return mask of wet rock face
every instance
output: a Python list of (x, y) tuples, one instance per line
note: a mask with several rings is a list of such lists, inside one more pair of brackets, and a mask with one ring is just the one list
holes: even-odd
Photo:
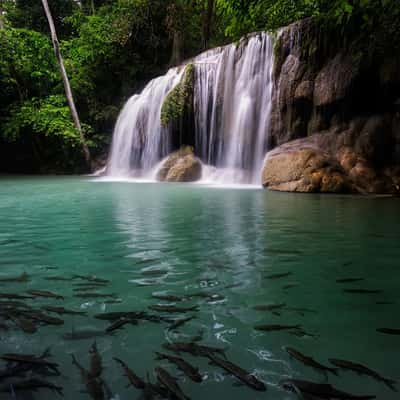
[(199, 159), (195, 156), (191, 147), (184, 147), (168, 156), (161, 166), (157, 174), (157, 180), (169, 182), (193, 182), (201, 179), (202, 171), (202, 165)]
[(311, 193), (358, 193), (362, 194), (373, 193), (387, 193), (396, 194), (400, 193), (400, 167), (389, 168), (379, 171), (372, 167), (368, 160), (356, 153), (352, 147), (345, 144), (349, 139), (346, 134), (338, 135), (334, 133), (317, 134), (307, 138), (295, 140), (282, 145), (267, 153), (262, 172), (262, 182), (263, 186), (272, 190)]
[[(397, 171), (400, 164), (400, 55), (390, 54), (384, 56), (363, 51), (356, 36), (345, 43), (331, 33), (322, 31), (312, 19), (305, 19), (282, 30), (276, 42), (274, 76), (275, 86), (272, 103), (269, 143), (271, 149), (302, 138), (300, 149), (283, 147), (271, 153), (267, 162), (269, 171), (264, 172), (263, 185), (280, 190), (309, 191), (350, 191), (374, 193), (380, 192), (391, 193), (398, 178)], [(322, 158), (328, 167), (318, 168), (309, 165)], [(310, 144), (315, 154), (308, 153)], [(279, 172), (278, 164), (286, 166)], [(294, 175), (294, 167), (301, 169)]]

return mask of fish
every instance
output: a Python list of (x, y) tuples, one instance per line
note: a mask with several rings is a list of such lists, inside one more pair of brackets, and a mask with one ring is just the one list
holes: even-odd
[(368, 294), (377, 294), (382, 293), (382, 290), (374, 289), (363, 289), (357, 288), (355, 289), (344, 289), (343, 291), (347, 293)]
[(15, 363), (30, 364), (45, 367), (53, 371), (57, 375), (61, 375), (58, 369), (59, 365), (57, 363), (48, 361), (47, 359), (50, 355), (50, 350), (46, 349), (40, 356), (37, 356), (29, 354), (7, 353), (0, 356), (0, 360), (1, 359), (7, 362)]
[(42, 307), (45, 311), (52, 312), (61, 315), (67, 314), (68, 315), (83, 315), (81, 316), (87, 315), (87, 313), (82, 311), (77, 311), (65, 309), (64, 307), (48, 306), (44, 307)]
[(121, 365), (124, 371), (125, 375), (128, 379), (131, 385), (138, 389), (144, 389), (146, 385), (144, 381), (139, 377), (128, 367), (126, 363), (124, 363), (121, 359), (114, 357), (113, 358), (114, 360)]
[(27, 304), (21, 301), (13, 300), (2, 300), (4, 301), (0, 301), (0, 309), (3, 308), (17, 308), (30, 309), (31, 307)]
[(301, 328), (302, 329), (292, 330), (288, 332), (288, 333), (295, 336), (302, 337), (306, 337), (306, 336), (310, 337), (315, 338), (319, 336), (318, 334), (313, 334), (308, 332)]
[(363, 278), (340, 278), (335, 281), (338, 283), (352, 283), (361, 281), (366, 280)]
[(196, 316), (191, 316), (191, 317), (179, 319), (174, 321), (172, 325), (170, 326), (169, 326), (168, 330), (175, 330), (179, 327), (180, 327), (186, 323), (194, 319), (195, 317)]
[(400, 329), (394, 328), (379, 328), (375, 330), (381, 333), (392, 335), (400, 335)]
[(34, 310), (30, 311), (22, 312), (24, 313), (22, 314), (30, 319), (35, 320), (39, 322), (42, 322), (49, 325), (62, 325), (65, 323), (62, 319), (49, 316), (39, 311)]
[(299, 283), (290, 283), (282, 287), (283, 290), (285, 290), (299, 286)]
[(1, 298), (10, 299), (24, 300), (27, 299), (31, 299), (35, 298), (31, 296), (17, 294), (13, 293), (0, 293), (0, 300)]
[(61, 295), (53, 293), (49, 291), (39, 290), (32, 290), (28, 291), (28, 293), (35, 297), (41, 297), (59, 299), (64, 300), (64, 297)]
[(17, 316), (12, 314), (8, 314), (8, 316), (20, 329), (26, 333), (32, 334), (37, 332), (37, 330), (36, 326), (32, 322), (25, 318), (21, 316)]
[(76, 289), (86, 287), (102, 287), (107, 286), (107, 283), (93, 282), (76, 282), (72, 284)]
[(94, 315), (94, 318), (101, 320), (114, 321), (118, 320), (122, 318), (131, 319), (142, 319), (146, 314), (145, 312), (127, 311), (119, 311), (115, 312), (111, 312), (98, 314)]
[(316, 361), (312, 358), (303, 354), (295, 349), (290, 347), (286, 347), (286, 350), (289, 355), (297, 360), (301, 362), (305, 365), (309, 366), (317, 370), (323, 371), (324, 373), (329, 372), (330, 372), (337, 376), (339, 371), (335, 368), (328, 367), (323, 365)]
[(72, 353), (72, 363), (76, 366), (80, 373), (82, 381), (86, 388), (92, 400), (104, 400), (105, 398), (102, 381), (91, 376), (91, 375), (77, 360)]
[(281, 304), (276, 304), (258, 305), (254, 306), (253, 309), (259, 311), (271, 311), (279, 309), (286, 307), (286, 303), (279, 303)]
[(110, 280), (103, 279), (88, 275), (78, 275), (76, 274), (71, 278), (75, 279), (88, 280), (86, 281), (92, 282), (101, 283), (105, 284), (110, 283)]
[[(97, 286), (89, 285), (91, 286), (84, 286), (73, 288), (73, 291), (76, 292), (85, 292), (89, 291), (98, 290), (99, 288), (99, 286)], [(100, 287), (104, 287), (102, 286), (100, 286)]]
[(290, 330), (296, 329), (300, 329), (303, 327), (300, 325), (287, 325), (269, 324), (271, 325), (266, 324), (264, 325), (258, 325), (254, 327), (255, 330), (269, 332), (275, 331)]
[(230, 289), (239, 287), (243, 286), (243, 285), (242, 281), (241, 283), (235, 283), (224, 286), (225, 289)]
[(359, 374), (363, 374), (371, 377), (380, 382), (382, 382), (389, 387), (392, 391), (397, 391), (394, 386), (397, 382), (394, 380), (386, 378), (382, 376), (377, 372), (361, 364), (346, 360), (336, 359), (330, 358), (329, 362), (337, 367), (344, 369), (351, 370)]
[(197, 306), (187, 307), (179, 307), (167, 305), (152, 305), (154, 306), (149, 306), (148, 308), (154, 311), (172, 313), (181, 313), (193, 311), (197, 311), (198, 307)]
[(178, 296), (172, 295), (154, 295), (153, 293), (152, 298), (153, 298), (164, 301), (177, 302), (184, 300), (183, 298)]
[(395, 302), (389, 301), (378, 301), (374, 304), (381, 305), (392, 305), (396, 304)]
[(39, 389), (48, 389), (57, 393), (61, 396), (63, 396), (63, 388), (52, 383), (38, 378), (30, 378), (28, 379), (6, 383), (0, 387), (0, 392), (20, 391), (27, 391), (25, 390), (35, 391)]
[(189, 400), (189, 397), (185, 395), (179, 386), (176, 382), (176, 379), (169, 374), (166, 370), (160, 367), (156, 367), (155, 370), (156, 375), (159, 382), (168, 389), (169, 392), (178, 400)]
[(118, 320), (114, 321), (110, 326), (106, 328), (106, 332), (108, 333), (113, 332), (113, 331), (123, 327), (125, 325), (129, 323), (134, 324), (132, 325), (137, 325), (137, 321), (138, 320), (125, 318), (123, 317)]
[(75, 297), (82, 298), (115, 298), (117, 295), (114, 293), (88, 293), (84, 292), (86, 293), (80, 293), (74, 294)]
[(229, 373), (233, 375), (246, 385), (255, 390), (260, 391), (266, 391), (266, 387), (264, 383), (259, 380), (253, 375), (247, 371), (231, 362), (218, 357), (214, 354), (209, 353), (207, 356), (210, 359), (211, 363), (216, 365), (220, 367)]
[(140, 272), (140, 274), (144, 276), (152, 276), (159, 277), (168, 274), (168, 271), (164, 270), (145, 270)]
[(194, 356), (206, 356), (209, 354), (217, 353), (225, 357), (225, 349), (219, 348), (198, 344), (191, 342), (176, 342), (172, 343), (167, 343), (163, 344), (163, 347), (168, 350), (172, 351), (176, 353), (184, 352), (189, 353)]
[(371, 400), (377, 397), (373, 395), (363, 395), (359, 396), (344, 392), (337, 389), (329, 384), (324, 384), (316, 383), (309, 381), (294, 379), (287, 379), (279, 382), (280, 386), (289, 391), (298, 393), (302, 396), (314, 396), (319, 399), (323, 399), (330, 400), (328, 399), (345, 400)]
[(90, 357), (90, 373), (91, 377), (96, 378), (100, 377), (102, 373), (103, 368), (102, 365), (102, 359), (98, 351), (96, 341), (94, 341), (89, 351)]
[(98, 337), (103, 337), (108, 335), (108, 333), (103, 330), (73, 330), (72, 332), (66, 333), (62, 335), (62, 338), (66, 340), (79, 340), (90, 339)]
[(62, 276), (48, 276), (50, 277), (46, 277), (43, 279), (50, 281), (72, 281), (73, 279), (74, 278), (69, 278)]
[(264, 278), (266, 279), (278, 279), (282, 278), (287, 277), (293, 274), (292, 272), (287, 272), (283, 273), (278, 273), (269, 275)]
[(21, 283), (29, 281), (30, 279), (29, 275), (25, 272), (24, 271), (21, 275), (14, 277), (0, 278), (0, 283), (9, 282)]
[(156, 352), (157, 358), (159, 360), (164, 360), (164, 359), (176, 365), (178, 368), (180, 370), (188, 377), (193, 381), (198, 383), (202, 382), (202, 376), (199, 372), (198, 368), (194, 367), (182, 358), (162, 353)]

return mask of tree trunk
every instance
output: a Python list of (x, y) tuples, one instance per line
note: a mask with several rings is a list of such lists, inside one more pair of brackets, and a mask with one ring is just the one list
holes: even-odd
[(205, 49), (208, 47), (211, 35), (211, 29), (213, 21), (214, 9), (214, 0), (208, 0), (207, 3), (207, 8), (204, 15), (203, 22), (203, 48)]
[(82, 144), (82, 150), (86, 161), (89, 167), (91, 165), (91, 158), (89, 149), (85, 141), (84, 133), (83, 133), (78, 114), (75, 105), (70, 85), (63, 61), (59, 46), (58, 38), (57, 37), (53, 19), (51, 13), (47, 0), (42, 0), (43, 7), (48, 21), (53, 45), (56, 58), (58, 62), (62, 77), (66, 96), (71, 113), (74, 124), (79, 133)]

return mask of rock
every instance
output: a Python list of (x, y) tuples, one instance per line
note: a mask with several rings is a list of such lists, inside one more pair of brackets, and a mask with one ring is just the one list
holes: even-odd
[(346, 176), (342, 171), (336, 160), (329, 157), (329, 155), (319, 150), (300, 143), (293, 144), (293, 142), (279, 147), (267, 154), (262, 176), (262, 182), (263, 186), (273, 190), (283, 191), (304, 192), (339, 193), (346, 193), (350, 191), (351, 187)]
[(202, 165), (200, 160), (195, 156), (191, 147), (187, 146), (188, 147), (183, 147), (177, 151), (169, 155), (162, 165), (157, 173), (157, 180), (171, 182), (193, 182), (201, 179), (202, 171)]
[(312, 81), (306, 80), (308, 81), (302, 81), (297, 87), (295, 91), (295, 95), (294, 96), (295, 100), (303, 99), (307, 100), (311, 100), (313, 99), (313, 95), (314, 85)]

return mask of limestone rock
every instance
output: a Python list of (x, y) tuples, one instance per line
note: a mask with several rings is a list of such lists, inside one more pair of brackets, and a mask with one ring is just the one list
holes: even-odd
[(160, 168), (157, 174), (157, 180), (171, 182), (191, 182), (199, 180), (202, 174), (202, 165), (199, 159), (196, 158), (191, 147), (184, 147), (179, 150), (169, 155)]

